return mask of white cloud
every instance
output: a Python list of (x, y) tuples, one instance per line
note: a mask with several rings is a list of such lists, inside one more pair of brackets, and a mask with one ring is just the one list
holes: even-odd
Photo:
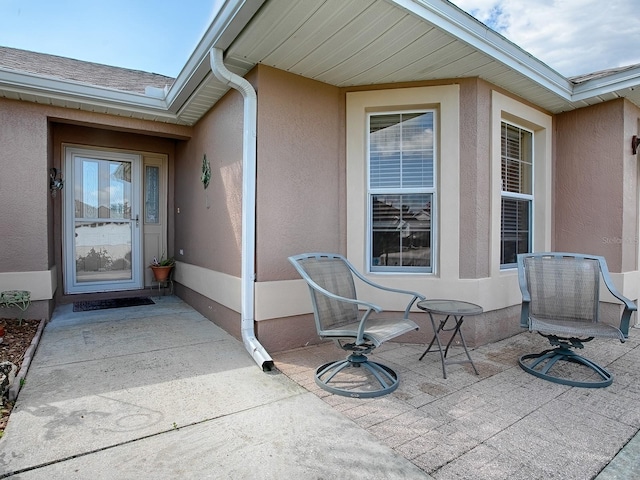
[(457, 5), (563, 75), (571, 76), (640, 63), (640, 28), (638, 24), (638, 11), (640, 7), (640, 0), (545, 0), (530, 2), (519, 0), (451, 0)]

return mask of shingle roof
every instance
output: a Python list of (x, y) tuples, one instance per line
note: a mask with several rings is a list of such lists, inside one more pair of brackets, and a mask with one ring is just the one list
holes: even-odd
[(604, 70), (581, 75), (568, 78), (572, 81), (577, 84), (585, 82), (592, 79), (601, 78), (629, 70), (633, 70), (639, 68), (640, 64), (630, 65), (621, 67)]
[(102, 87), (129, 92), (145, 93), (145, 87), (165, 88), (172, 85), (175, 79), (157, 74), (88, 62), (57, 56), (0, 46), (0, 68), (43, 76), (58, 79), (75, 81), (90, 85)]

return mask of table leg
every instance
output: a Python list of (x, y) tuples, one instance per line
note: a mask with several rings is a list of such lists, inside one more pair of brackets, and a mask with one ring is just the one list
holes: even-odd
[[(460, 316), (459, 318), (455, 316), (453, 316), (454, 320), (456, 324), (454, 328), (449, 331), (453, 330), (453, 333), (446, 346), (444, 356), (446, 357), (449, 349), (457, 333), (462, 338), (462, 332), (460, 330), (461, 324), (462, 326), (464, 316)], [(464, 345), (464, 339), (463, 339), (462, 340)]]
[[(460, 327), (462, 324), (462, 318), (464, 317), (460, 317), (460, 321), (456, 329), (457, 332), (460, 338), (467, 357), (469, 361), (469, 362), (472, 366), (476, 375), (480, 375), (471, 357), (466, 344), (462, 331), (461, 332)], [(454, 335), (455, 337), (455, 332)], [(448, 345), (447, 348), (448, 350)], [(446, 351), (445, 354), (446, 356)]]
[[(457, 334), (459, 336), (469, 363), (471, 364), (476, 375), (480, 375), (474, 364), (467, 347), (461, 328), (463, 322), (464, 316), (457, 317), (454, 315), (449, 315), (441, 322), (437, 328), (431, 312), (429, 312), (430, 318), (434, 332), (434, 336), (425, 351), (419, 359), (421, 361), (430, 350), (434, 342), (437, 342), (442, 364), (443, 372), (443, 378), (447, 378), (446, 369), (447, 357), (448, 351)], [(453, 333), (447, 344), (443, 353), (442, 345), (440, 341), (439, 334), (442, 331), (453, 331)], [(448, 329), (445, 328), (446, 324), (451, 316), (453, 316), (455, 323), (455, 327)], [(466, 361), (449, 361), (449, 363), (466, 363)]]
[(444, 379), (448, 378), (447, 377), (446, 370), (446, 363), (445, 358), (446, 354), (443, 354), (442, 345), (439, 338), (439, 333), (444, 327), (450, 316), (447, 316), (445, 320), (440, 322), (440, 324), (437, 328), (431, 312), (428, 312), (434, 333), (434, 335), (426, 350), (419, 359), (420, 362), (424, 357), (430, 350), (435, 340), (437, 342), (438, 348), (440, 354)]

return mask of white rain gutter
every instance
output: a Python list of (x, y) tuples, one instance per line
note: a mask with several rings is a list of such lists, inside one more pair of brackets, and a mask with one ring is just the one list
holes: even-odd
[(251, 84), (245, 79), (227, 69), (223, 61), (223, 49), (213, 47), (210, 52), (210, 62), (212, 71), (218, 80), (238, 91), (242, 94), (244, 101), (243, 136), (242, 220), (241, 315), (241, 329), (242, 337), (245, 347), (259, 366), (265, 371), (272, 370), (274, 362), (255, 336), (254, 323), (255, 263), (255, 241), (256, 203), (257, 113), (257, 94)]

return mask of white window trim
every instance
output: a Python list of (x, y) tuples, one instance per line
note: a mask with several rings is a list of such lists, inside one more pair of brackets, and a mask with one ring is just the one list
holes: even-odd
[[(534, 222), (536, 206), (535, 199), (535, 191), (533, 190), (531, 194), (525, 194), (506, 191), (501, 188), (501, 199), (507, 198), (517, 200), (526, 200), (530, 201), (529, 238), (530, 244), (530, 251), (532, 251), (534, 243), (533, 240), (535, 237), (535, 222)], [(511, 121), (502, 120), (501, 123), (500, 130), (502, 133), (502, 124), (504, 123), (525, 131), (531, 133), (532, 137), (532, 176), (531, 180), (533, 188), (535, 188), (536, 175), (535, 166), (536, 168), (535, 141), (535, 132), (528, 128), (526, 128), (519, 124)], [(501, 270), (517, 268), (517, 265), (514, 261), (513, 263), (501, 264), (500, 266)], [(502, 239), (502, 230), (501, 232), (501, 241)], [(501, 136), (501, 144), (502, 142), (502, 134)], [(501, 216), (502, 214), (502, 207), (501, 209)]]
[(532, 251), (546, 251), (551, 249), (552, 217), (552, 117), (538, 110), (497, 92), (492, 91), (492, 113), (491, 124), (492, 138), (491, 147), (492, 171), (491, 178), (492, 198), (491, 245), (491, 277), (503, 274), (514, 274), (515, 267), (506, 266), (501, 268), (500, 261), (501, 219), (501, 200), (503, 196), (501, 185), (501, 123), (505, 122), (533, 132), (533, 194), (532, 217)]
[[(368, 111), (366, 115), (367, 123), (366, 167), (367, 183), (367, 233), (366, 264), (368, 273), (383, 274), (413, 274), (423, 275), (435, 272), (434, 264), (437, 252), (436, 244), (438, 219), (438, 173), (439, 169), (438, 162), (439, 149), (438, 144), (439, 135), (438, 116), (438, 110), (433, 108), (421, 108), (419, 109), (406, 109), (375, 111)], [(433, 170), (433, 186), (422, 188), (371, 188), (370, 167), (370, 117), (380, 114), (428, 113), (432, 112), (434, 121)], [(374, 269), (371, 263), (373, 244), (373, 238), (372, 234), (373, 226), (371, 199), (373, 195), (382, 195), (386, 194), (399, 195), (408, 195), (413, 193), (431, 195), (431, 244), (430, 263), (428, 267), (407, 267), (400, 266), (383, 269)]]

